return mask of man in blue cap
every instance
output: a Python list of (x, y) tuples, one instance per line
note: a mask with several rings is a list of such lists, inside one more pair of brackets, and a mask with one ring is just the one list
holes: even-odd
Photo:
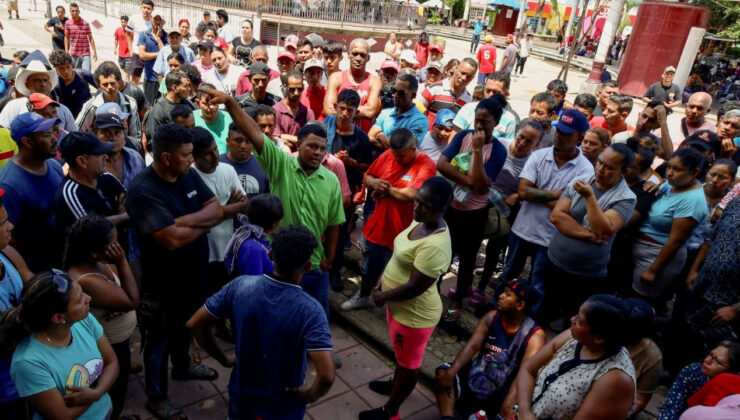
[(442, 152), (447, 146), (451, 138), (453, 132), (455, 113), (449, 109), (444, 109), (439, 111), (435, 118), (432, 130), (428, 131), (419, 145), (419, 149), (429, 156), (436, 164)]
[(534, 287), (544, 296), (544, 276), (548, 259), (547, 254), (550, 241), (557, 229), (550, 221), (550, 214), (562, 192), (573, 179), (589, 179), (594, 173), (593, 165), (581, 152), (578, 147), (590, 125), (584, 114), (574, 108), (563, 112), (558, 122), (554, 125), (556, 129), (553, 146), (540, 149), (531, 154), (520, 174), (518, 194), (523, 203), (510, 232), (507, 261), (500, 278), (507, 281), (517, 277), (521, 274), (527, 257), (533, 257), (531, 281)]
[(63, 173), (61, 165), (53, 159), (57, 154), (57, 141), (53, 127), (60, 123), (61, 119), (45, 119), (36, 113), (28, 112), (15, 117), (11, 126), (11, 136), (19, 147), (19, 153), (0, 170), (0, 188), (5, 190), (4, 200), (9, 220), (15, 226), (13, 233), (17, 249), (24, 258), (32, 272), (38, 272), (59, 266), (62, 249), (62, 239), (58, 229), (53, 209), (53, 201), (54, 193), (63, 180)]
[(124, 222), (129, 219), (124, 207), (125, 191), (123, 186), (115, 176), (107, 172), (107, 155), (117, 145), (109, 142), (102, 142), (92, 134), (80, 131), (69, 133), (61, 142), (62, 155), (69, 167), (69, 171), (63, 182), (56, 191), (54, 198), (54, 208), (60, 231), (65, 231), (77, 220), (90, 213), (94, 213), (107, 218), (114, 224)]

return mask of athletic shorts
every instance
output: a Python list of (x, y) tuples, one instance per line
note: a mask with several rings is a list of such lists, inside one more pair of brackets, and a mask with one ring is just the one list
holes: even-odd
[(425, 328), (415, 328), (406, 326), (396, 321), (393, 317), (389, 309), (387, 309), (387, 320), (389, 327), (390, 338), (392, 343), (397, 363), (401, 367), (412, 370), (418, 369), (421, 367), (426, 346), (435, 328), (434, 326)]
[(129, 65), (130, 74), (135, 77), (139, 77), (142, 75), (144, 68), (144, 64), (138, 55), (139, 54), (134, 54), (131, 58), (130, 67)]

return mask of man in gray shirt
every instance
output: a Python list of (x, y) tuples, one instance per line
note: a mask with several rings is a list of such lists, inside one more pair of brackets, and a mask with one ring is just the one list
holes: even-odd
[(517, 48), (514, 44), (514, 38), (512, 34), (508, 34), (506, 38), (506, 42), (507, 46), (504, 52), (503, 59), (500, 66), (498, 70), (508, 73), (511, 73), (517, 61), (516, 52)]

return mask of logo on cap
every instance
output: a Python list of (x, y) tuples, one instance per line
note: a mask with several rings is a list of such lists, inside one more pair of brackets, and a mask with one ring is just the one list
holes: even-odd
[(573, 122), (574, 121), (572, 116), (566, 115), (562, 115), (560, 118), (560, 120), (567, 124), (572, 124)]

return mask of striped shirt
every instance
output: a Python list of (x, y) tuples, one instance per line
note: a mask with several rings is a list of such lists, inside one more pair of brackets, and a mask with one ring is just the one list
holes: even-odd
[(433, 128), (434, 120), (438, 111), (442, 109), (450, 109), (456, 113), (466, 104), (472, 101), (472, 97), (466, 89), (458, 96), (455, 95), (454, 91), (450, 85), (449, 79), (445, 79), (440, 82), (436, 82), (426, 86), (417, 96), (417, 101), (421, 103), (427, 110), (426, 114), (429, 122), (429, 131)]
[(65, 24), (65, 36), (69, 37), (69, 51), (70, 55), (77, 57), (90, 55), (90, 45), (87, 37), (91, 34), (90, 26), (86, 21), (80, 18), (78, 21), (71, 19), (67, 20)]

